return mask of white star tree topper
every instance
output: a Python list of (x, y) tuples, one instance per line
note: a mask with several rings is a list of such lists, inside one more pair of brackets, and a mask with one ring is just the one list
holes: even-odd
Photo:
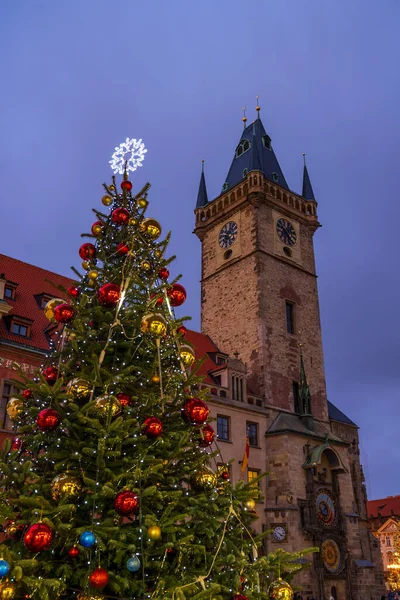
[(133, 138), (126, 138), (126, 141), (122, 143), (117, 147), (116, 147), (111, 159), (109, 162), (114, 174), (118, 173), (122, 175), (126, 169), (127, 172), (134, 171), (139, 167), (141, 167), (147, 151), (143, 142), (142, 139), (137, 140)]

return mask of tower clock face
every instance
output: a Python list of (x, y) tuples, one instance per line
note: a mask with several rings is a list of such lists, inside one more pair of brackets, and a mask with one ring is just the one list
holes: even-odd
[(230, 221), (224, 225), (220, 231), (219, 236), (219, 245), (224, 249), (229, 248), (234, 242), (237, 236), (238, 232), (238, 227), (237, 223), (233, 221)]
[(287, 220), (283, 218), (279, 218), (276, 224), (277, 233), (279, 237), (284, 244), (288, 246), (294, 246), (297, 241), (297, 237), (296, 232), (292, 224)]
[(284, 527), (282, 526), (277, 526), (273, 528), (273, 536), (275, 540), (279, 542), (284, 540), (286, 537), (286, 531)]

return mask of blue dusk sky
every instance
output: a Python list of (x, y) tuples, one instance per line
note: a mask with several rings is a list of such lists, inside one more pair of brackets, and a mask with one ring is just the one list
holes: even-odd
[(400, 458), (399, 425), (400, 408), (399, 265), (399, 108), (400, 4), (398, 0), (150, 0), (65, 0), (2, 0), (0, 10), (1, 95), (0, 100), (1, 231), (0, 252), (68, 276), (72, 264), (79, 266), (80, 235), (93, 223), (92, 207), (101, 207), (102, 182), (110, 178), (109, 158), (115, 146), (128, 137), (143, 138), (148, 149), (143, 167), (132, 177), (136, 189), (148, 179), (152, 184), (148, 214), (159, 219), (165, 230), (172, 230), (171, 252), (177, 255), (172, 274), (181, 273), (189, 295), (184, 312), (193, 316), (192, 328), (199, 329), (200, 242), (192, 233), (202, 158), (205, 162), (209, 198), (219, 195), (242, 130), (242, 107), (247, 104), (249, 123), (255, 116), (255, 96), (260, 95), (261, 116), (291, 190), (301, 191), (302, 153), (307, 152), (307, 162), (323, 227), (316, 232), (315, 243), (328, 391), (329, 399), (361, 427), (361, 448), (369, 498), (400, 494), (397, 477)]

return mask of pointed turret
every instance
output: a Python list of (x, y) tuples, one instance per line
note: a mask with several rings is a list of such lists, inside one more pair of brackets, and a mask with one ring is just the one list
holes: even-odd
[(303, 154), (304, 162), (303, 182), (302, 193), (303, 198), (307, 200), (315, 200), (315, 198), (311, 183), (306, 164), (305, 159), (305, 154)]
[(311, 413), (311, 398), (310, 389), (307, 380), (305, 370), (302, 350), (300, 345), (300, 370), (299, 389), (300, 411), (301, 418), (305, 421), (308, 428), (311, 429), (313, 428), (313, 419)]
[(238, 143), (233, 160), (223, 187), (223, 191), (228, 190), (242, 181), (250, 170), (258, 170), (262, 172), (267, 179), (274, 183), (278, 183), (282, 188), (289, 189), (286, 181), (271, 144), (271, 139), (265, 131), (260, 115), (259, 111), (257, 111), (258, 115), (256, 120), (245, 128)]
[(200, 208), (203, 207), (208, 204), (208, 198), (205, 179), (204, 170), (204, 159), (202, 162), (202, 170), (199, 187), (198, 195), (197, 199), (196, 208)]

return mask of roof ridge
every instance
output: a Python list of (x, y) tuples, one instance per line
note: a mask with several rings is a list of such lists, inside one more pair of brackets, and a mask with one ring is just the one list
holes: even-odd
[(36, 265), (34, 265), (25, 261), (8, 256), (4, 254), (0, 253), (0, 259), (3, 258), (17, 262), (21, 263), (21, 264), (25, 265), (31, 269), (33, 268), (43, 272), (49, 273), (58, 277), (67, 278), (65, 279), (70, 279), (74, 281), (73, 277), (69, 277), (65, 275), (48, 270), (50, 269), (45, 269)]

